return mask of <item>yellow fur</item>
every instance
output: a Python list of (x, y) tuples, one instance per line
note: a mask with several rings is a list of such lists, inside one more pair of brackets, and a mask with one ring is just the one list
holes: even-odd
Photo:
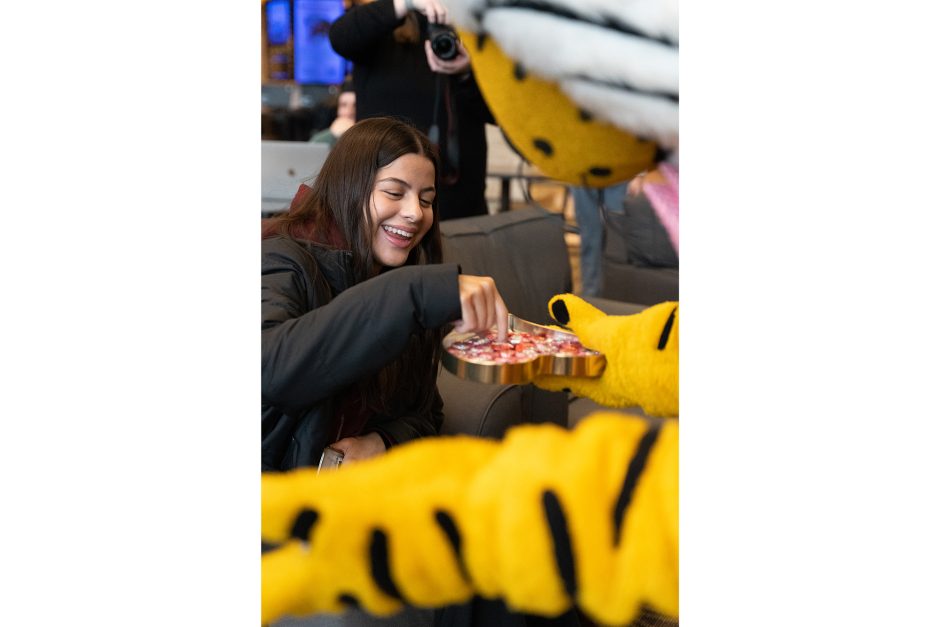
[[(566, 294), (553, 297), (549, 304), (549, 313), (557, 300), (565, 303), (571, 321), (561, 321), (574, 332), (585, 346), (603, 353), (606, 357), (607, 365), (601, 377), (595, 379), (548, 376), (541, 377), (535, 381), (537, 386), (552, 390), (570, 389), (575, 395), (589, 398), (607, 407), (625, 407), (639, 405), (648, 415), (678, 417), (678, 358), (679, 348), (678, 327), (679, 321), (678, 302), (666, 302), (655, 305), (639, 313), (627, 316), (608, 316), (577, 296)], [(664, 349), (659, 351), (658, 346), (665, 324), (674, 310), (674, 321)]]
[[(264, 540), (282, 545), (262, 557), (262, 611), (264, 623), (286, 615), (340, 610), (339, 594), (351, 594), (370, 613), (387, 616), (402, 605), (381, 591), (371, 577), (368, 542), (372, 529), (383, 529), (388, 535), (390, 573), (402, 596), (414, 605), (432, 607), (464, 602), (475, 592), (489, 598), (501, 597), (515, 610), (549, 616), (558, 615), (575, 603), (596, 620), (609, 625), (632, 621), (643, 604), (672, 617), (678, 612), (677, 518), (678, 514), (677, 422), (664, 421), (626, 510), (620, 546), (614, 546), (614, 507), (647, 422), (617, 414), (596, 414), (570, 432), (552, 425), (525, 425), (512, 430), (502, 443), (463, 437), (436, 438), (401, 447), (380, 458), (318, 476), (309, 470), (262, 477), (262, 529)], [(541, 501), (547, 489), (556, 494), (569, 530), (578, 584), (574, 600), (568, 597), (555, 559), (554, 542)], [(469, 579), (461, 576), (460, 560), (435, 519), (438, 510), (449, 513), (461, 535), (461, 554)], [(306, 544), (289, 536), (294, 518), (305, 507), (320, 513)]]
[[(432, 516), (411, 504), (432, 502), (443, 508), (455, 509), (470, 475), (497, 450), (496, 442), (466, 437), (456, 437), (422, 441), (394, 449), (382, 457), (317, 475), (311, 468), (282, 474), (265, 473), (262, 477), (262, 538), (283, 546), (262, 556), (262, 621), (266, 623), (287, 614), (302, 615), (314, 612), (339, 612), (346, 608), (339, 600), (340, 594), (352, 594), (367, 612), (385, 616), (401, 609), (401, 603), (380, 590), (370, 575), (368, 556), (370, 534), (373, 527), (388, 530), (392, 574), (404, 596), (419, 606), (437, 606), (466, 601), (472, 593), (453, 561), (439, 559), (451, 550)], [(307, 548), (288, 536), (296, 516), (304, 506), (316, 510), (319, 516)]]
[[(644, 141), (608, 123), (586, 118), (556, 84), (529, 73), (518, 79), (514, 61), (503, 52), (492, 38), (481, 38), (471, 32), (461, 32), (461, 39), (465, 42), (480, 89), (497, 122), (512, 143), (526, 158), (549, 177), (572, 184), (594, 187), (604, 187), (633, 178), (637, 174), (654, 166), (656, 145), (653, 141)], [(542, 140), (551, 146), (551, 155), (536, 146), (536, 140)]]

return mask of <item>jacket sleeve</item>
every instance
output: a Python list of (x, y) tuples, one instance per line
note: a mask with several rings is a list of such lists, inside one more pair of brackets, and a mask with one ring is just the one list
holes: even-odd
[(286, 246), (274, 245), (263, 249), (262, 270), (262, 402), (288, 409), (307, 407), (333, 395), (352, 383), (375, 372), (398, 356), (405, 349), (410, 334), (424, 328), (435, 328), (459, 318), (460, 306), (456, 264), (440, 264), (397, 268), (349, 288), (327, 303), (318, 300), (311, 275), (316, 272), (315, 262), (306, 260)]
[(376, 0), (376, 1), (352, 7), (332, 23), (329, 34), (331, 45), (336, 53), (354, 62), (360, 61), (372, 53), (381, 40), (393, 31), (403, 20), (396, 17), (393, 0)]

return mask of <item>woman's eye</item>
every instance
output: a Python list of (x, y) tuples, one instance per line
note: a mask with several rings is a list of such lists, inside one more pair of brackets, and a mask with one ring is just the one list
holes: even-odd
[(431, 207), (433, 201), (431, 200), (424, 199), (420, 199), (420, 203), (422, 207), (427, 208)]
[(402, 198), (403, 194), (399, 192), (387, 191), (387, 190), (383, 192), (389, 197), (395, 199)]

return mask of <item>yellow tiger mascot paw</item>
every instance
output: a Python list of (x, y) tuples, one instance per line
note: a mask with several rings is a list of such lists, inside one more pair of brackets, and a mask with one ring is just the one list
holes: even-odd
[(369, 613), (385, 616), (401, 610), (403, 598), (422, 607), (444, 605), (468, 599), (472, 590), (456, 562), (450, 530), (457, 527), (453, 519), (474, 473), (496, 454), (497, 443), (491, 440), (455, 437), (420, 441), (392, 449), (381, 457), (317, 474), (315, 469), (262, 474), (262, 541), (278, 547), (262, 554), (262, 622), (266, 624), (285, 615), (301, 616), (321, 612), (339, 613), (348, 607), (360, 607)]
[(677, 302), (664, 302), (648, 308), (636, 314), (624, 316), (609, 316), (577, 296), (566, 294), (553, 297), (549, 303), (549, 312), (555, 320), (575, 333), (583, 345), (604, 354), (607, 362), (603, 374), (597, 378), (544, 376), (534, 382), (540, 387), (554, 391), (568, 389), (577, 396), (587, 397), (606, 407), (619, 407), (640, 406), (649, 416), (678, 417), (678, 371), (679, 347), (678, 328), (679, 307)]
[(394, 449), (381, 457), (318, 475), (310, 469), (262, 476), (262, 539), (277, 546), (262, 555), (262, 622), (267, 623), (284, 616), (338, 611), (355, 605), (377, 616), (395, 613), (405, 604), (431, 608), (468, 601), (473, 594), (503, 599), (511, 610), (554, 617), (576, 605), (599, 624), (628, 624), (644, 610), (667, 616), (678, 616), (678, 432), (676, 420), (652, 421), (599, 412), (570, 432), (554, 425), (524, 425), (511, 430), (501, 443), (461, 436), (423, 440)]

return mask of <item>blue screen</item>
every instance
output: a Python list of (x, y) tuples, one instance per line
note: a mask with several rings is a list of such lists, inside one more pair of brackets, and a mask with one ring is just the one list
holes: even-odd
[(344, 12), (342, 0), (295, 0), (294, 7), (294, 80), (300, 84), (315, 84), (330, 85), (342, 83), (347, 71), (347, 61), (333, 51), (328, 38), (330, 24)]
[(283, 45), (287, 44), (290, 38), (291, 31), (290, 8), (290, 0), (268, 0), (265, 6), (266, 28), (268, 43), (271, 45)]

